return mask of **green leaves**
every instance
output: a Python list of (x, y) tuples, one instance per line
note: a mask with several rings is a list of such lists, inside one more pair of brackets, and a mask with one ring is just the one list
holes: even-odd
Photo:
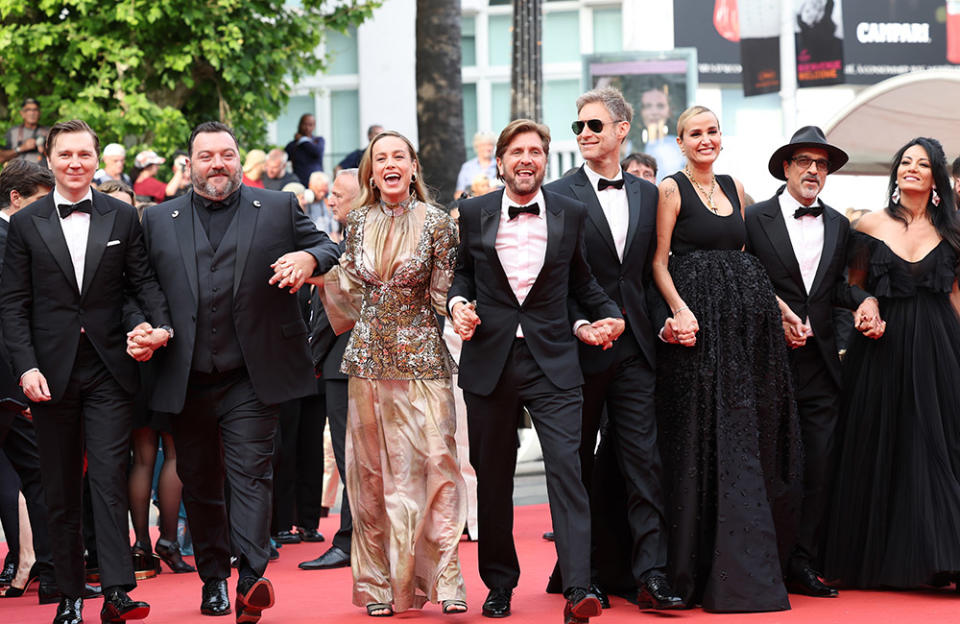
[(344, 31), (370, 17), (382, 0), (303, 0), (298, 3), (280, 0), (118, 0), (106, 3), (101, 0), (0, 0), (0, 75), (4, 76), (0, 92), (0, 132), (19, 122), (19, 102), (25, 97), (36, 97), (41, 103), (43, 125), (71, 117), (83, 117), (101, 135), (101, 143), (122, 142), (134, 153), (137, 146), (149, 145), (164, 155), (185, 145), (191, 126), (210, 119), (220, 119), (234, 126), (243, 145), (262, 144), (267, 119), (278, 115), (287, 101), (286, 85), (324, 68), (324, 59), (315, 55), (327, 29)]

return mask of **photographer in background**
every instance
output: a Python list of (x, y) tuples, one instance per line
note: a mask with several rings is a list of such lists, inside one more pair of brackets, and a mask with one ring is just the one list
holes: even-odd
[(9, 129), (5, 135), (4, 149), (0, 150), (0, 164), (20, 158), (46, 167), (43, 149), (43, 144), (49, 129), (38, 125), (40, 116), (40, 109), (38, 101), (28, 96), (23, 102), (20, 112), (23, 123)]

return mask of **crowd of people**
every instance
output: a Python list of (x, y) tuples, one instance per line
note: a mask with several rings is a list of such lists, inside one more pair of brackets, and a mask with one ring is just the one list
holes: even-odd
[[(827, 181), (849, 158), (815, 126), (802, 127), (767, 159), (767, 171), (783, 184), (773, 197), (753, 204), (739, 180), (713, 169), (724, 142), (718, 116), (697, 105), (679, 115), (675, 143), (684, 160), (679, 170), (647, 154), (623, 154), (634, 110), (618, 90), (603, 86), (580, 95), (572, 127), (584, 164), (544, 186), (551, 136), (548, 127), (524, 118), (474, 138), (476, 156), (460, 170), (456, 213), (436, 205), (413, 143), (399, 133), (372, 126), (367, 146), (339, 164), (332, 180), (319, 170), (324, 145), (307, 115), (287, 149), (243, 151), (229, 126), (213, 121), (196, 126), (166, 185), (155, 178), (164, 159), (150, 150), (137, 153), (133, 175), (125, 177), (123, 145), (100, 146), (96, 131), (78, 119), (40, 130), (35, 100), (24, 101), (24, 127), (0, 155), (0, 246), (0, 444), (11, 466), (0, 465), (0, 516), (10, 509), (8, 484), (19, 477), (33, 539), (6, 530), (10, 552), (6, 597), (21, 596), (38, 577), (40, 602), (57, 603), (54, 624), (81, 622), (84, 599), (102, 594), (104, 623), (144, 619), (151, 606), (127, 594), (163, 560), (172, 571), (200, 575), (200, 613), (256, 623), (277, 599), (265, 571), (277, 544), (321, 540), (324, 422), (343, 483), (339, 528), (325, 552), (298, 567), (311, 571), (351, 566), (354, 604), (376, 618), (436, 603), (445, 615), (468, 610), (458, 548), (464, 533), (478, 542), (478, 572), (488, 591), (480, 612), (490, 618), (509, 617), (521, 569), (513, 537), (513, 490), (518, 425), (527, 414), (539, 434), (558, 560), (546, 591), (562, 593), (564, 622), (582, 624), (609, 607), (609, 594), (624, 595), (644, 609), (746, 612), (789, 610), (791, 592), (832, 599), (844, 588), (944, 587), (960, 580), (960, 425), (960, 309), (957, 195), (943, 148), (934, 138), (916, 138), (891, 160), (887, 205), (850, 222), (820, 197)], [(147, 518), (158, 449), (160, 540), (151, 545)], [(183, 558), (178, 530), (181, 497), (196, 567)], [(855, 328), (839, 355), (843, 318)], [(238, 576), (232, 605), (227, 582), (235, 567)]]

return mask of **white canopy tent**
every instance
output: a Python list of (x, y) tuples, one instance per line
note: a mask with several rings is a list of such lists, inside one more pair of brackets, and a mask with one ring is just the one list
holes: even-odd
[(889, 173), (891, 160), (901, 146), (917, 136), (934, 137), (942, 143), (949, 163), (960, 154), (960, 68), (930, 70), (904, 74), (881, 82), (863, 91), (824, 127), (828, 141), (841, 146), (850, 154), (850, 160), (838, 174), (885, 175)]

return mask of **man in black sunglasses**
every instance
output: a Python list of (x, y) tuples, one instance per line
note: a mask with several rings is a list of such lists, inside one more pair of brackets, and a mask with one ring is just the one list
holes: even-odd
[[(591, 496), (594, 548), (594, 583), (600, 581), (598, 567), (604, 535), (610, 535), (601, 509), (614, 495), (606, 484), (619, 481), (616, 465), (620, 465), (625, 488), (627, 517), (632, 543), (630, 566), (640, 606), (671, 610), (684, 604), (671, 588), (664, 573), (667, 552), (654, 401), (656, 332), (647, 308), (647, 291), (653, 291), (651, 263), (655, 247), (655, 231), (658, 191), (653, 184), (625, 172), (620, 168), (620, 148), (629, 131), (634, 110), (617, 89), (603, 88), (587, 92), (577, 99), (578, 119), (571, 125), (585, 164), (574, 173), (548, 185), (545, 189), (580, 200), (589, 209), (585, 237), (588, 261), (599, 284), (618, 305), (627, 323), (622, 337), (608, 351), (582, 342), (579, 346), (580, 362), (584, 374), (581, 447), (580, 452), (583, 482)], [(594, 475), (594, 451), (604, 406), (610, 421), (602, 448), (615, 449), (619, 461), (606, 462), (603, 475)], [(589, 318), (576, 301), (569, 302), (571, 320), (579, 324), (578, 332), (589, 331), (589, 326), (578, 321)], [(550, 585), (555, 588), (559, 573), (556, 569)], [(622, 558), (622, 552), (615, 552), (610, 558)]]

